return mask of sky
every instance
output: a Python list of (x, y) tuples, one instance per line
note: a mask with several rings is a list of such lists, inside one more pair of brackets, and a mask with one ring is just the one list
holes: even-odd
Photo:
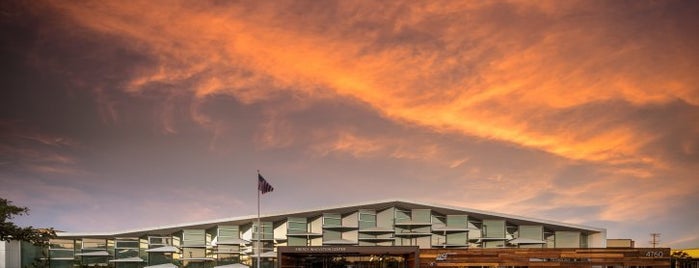
[(262, 197), (263, 214), (383, 200), (401, 199), (483, 210), (606, 228), (609, 238), (632, 238), (638, 247), (649, 246), (650, 233), (661, 233), (659, 246), (678, 248), (699, 247), (699, 51), (699, 2), (695, 1), (283, 1), (0, 1), (0, 196), (30, 209), (30, 214), (14, 218), (15, 224), (77, 232), (107, 232), (256, 214), (257, 169), (275, 189)]

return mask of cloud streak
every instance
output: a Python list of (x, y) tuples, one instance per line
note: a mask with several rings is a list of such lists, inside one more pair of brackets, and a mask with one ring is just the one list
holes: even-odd
[[(71, 83), (71, 90), (88, 88), (103, 126), (72, 125), (82, 136), (40, 134), (63, 132), (49, 128), (1, 145), (0, 151), (23, 156), (34, 174), (64, 176), (88, 162), (103, 169), (99, 179), (140, 183), (141, 176), (181, 186), (201, 187), (186, 176), (217, 178), (208, 165), (217, 161), (246, 165), (272, 163), (300, 174), (297, 179), (314, 185), (314, 172), (337, 178), (338, 184), (356, 180), (374, 186), (419, 185), (395, 191), (443, 203), (446, 198), (457, 205), (582, 222), (591, 219), (610, 222), (657, 218), (661, 213), (635, 209), (629, 200), (643, 199), (650, 210), (663, 211), (663, 202), (681, 203), (691, 199), (699, 186), (693, 171), (699, 162), (699, 128), (690, 122), (699, 121), (698, 63), (697, 4), (684, 1), (649, 2), (567, 1), (410, 2), (332, 1), (219, 2), (139, 1), (126, 3), (115, 1), (85, 2), (43, 1), (27, 4), (40, 20), (35, 53), (29, 60), (37, 69), (53, 71)], [(70, 147), (86, 143), (93, 155), (71, 153)], [(219, 215), (218, 208), (201, 211), (197, 218)], [(195, 200), (208, 190), (199, 189), (184, 198)], [(347, 187), (346, 191), (363, 197), (366, 190)], [(0, 167), (18, 166), (4, 158)], [(159, 202), (149, 202), (149, 209), (163, 205)], [(32, 143), (31, 148), (18, 146), (21, 142)], [(443, 192), (436, 198), (425, 193)], [(49, 48), (69, 54), (50, 53)], [(203, 131), (209, 140), (201, 142)]]
[[(428, 4), (385, 3), (378, 7), (369, 2), (330, 3), (281, 2), (272, 6), (262, 3), (240, 5), (201, 3), (193, 6), (179, 2), (168, 5), (148, 1), (128, 4), (116, 2), (83, 3), (75, 2), (52, 2), (57, 9), (84, 27), (116, 37), (132, 49), (147, 53), (157, 64), (139, 72), (125, 89), (131, 93), (146, 90), (155, 83), (178, 84), (187, 83), (189, 87), (174, 90), (189, 90), (199, 98), (217, 94), (229, 94), (246, 103), (259, 102), (281, 91), (293, 91), (310, 96), (329, 93), (362, 100), (388, 118), (441, 131), (454, 132), (508, 142), (545, 151), (571, 159), (653, 164), (662, 160), (642, 153), (642, 148), (655, 138), (652, 132), (624, 123), (624, 112), (592, 118), (574, 109), (595, 104), (611, 107), (616, 103), (635, 105), (662, 104), (680, 100), (692, 105), (699, 105), (699, 95), (696, 88), (697, 53), (692, 50), (669, 50), (664, 47), (688, 47), (698, 41), (691, 36), (682, 36), (670, 27), (679, 22), (654, 9), (667, 7), (640, 3), (625, 9), (601, 2), (575, 3), (573, 7), (564, 7), (552, 2), (543, 7), (509, 2), (494, 2), (463, 5), (449, 2)], [(659, 24), (645, 30), (635, 24), (634, 12), (644, 12)], [(569, 113), (562, 121), (552, 120), (562, 113)], [(591, 12), (575, 17), (578, 8)], [(151, 10), (148, 16), (140, 16), (142, 10)]]

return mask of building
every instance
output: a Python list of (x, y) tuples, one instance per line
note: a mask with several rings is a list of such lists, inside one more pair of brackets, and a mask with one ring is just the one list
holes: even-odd
[(673, 250), (672, 253), (673, 258), (671, 267), (676, 268), (699, 268), (699, 248), (691, 248), (689, 249)]
[(301, 268), (320, 268), (331, 267), (354, 268), (412, 268), (433, 266), (450, 267), (502, 267), (506, 266), (527, 267), (547, 266), (602, 267), (608, 265), (627, 267), (669, 267), (669, 249), (607, 249), (606, 229), (469, 209), (397, 200), (393, 200), (275, 214), (263, 215), (258, 223), (256, 216), (239, 217), (210, 221), (107, 233), (59, 233), (45, 254), (50, 267), (114, 267), (118, 268), (167, 267), (222, 267), (255, 266), (258, 258), (262, 267)]
[(607, 239), (607, 247), (610, 248), (633, 248), (635, 247), (635, 243), (636, 242), (631, 239)]

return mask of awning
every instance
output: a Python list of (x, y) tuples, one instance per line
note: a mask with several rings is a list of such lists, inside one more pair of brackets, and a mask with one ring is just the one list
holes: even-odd
[(349, 230), (358, 229), (358, 226), (352, 226), (334, 225), (323, 225), (322, 228), (325, 229), (342, 230)]
[(404, 221), (402, 222), (395, 222), (394, 224), (397, 226), (423, 226), (432, 225), (432, 223), (431, 222), (415, 221)]
[(357, 242), (355, 241), (347, 240), (343, 239), (339, 239), (337, 240), (327, 240), (323, 241), (323, 244), (330, 245), (350, 245), (357, 244)]
[(243, 239), (235, 238), (230, 238), (232, 239), (227, 239), (216, 241), (215, 245), (244, 245), (249, 243), (251, 242)]
[(230, 264), (218, 266), (212, 267), (215, 268), (251, 268), (248, 266), (240, 263), (236, 263), (234, 264)]
[(109, 262), (121, 263), (126, 262), (144, 262), (144, 260), (142, 258), (138, 257), (130, 257), (128, 258), (123, 258), (119, 259), (109, 260)]
[(90, 252), (78, 253), (74, 255), (76, 256), (110, 256), (110, 254), (106, 251), (92, 251), (94, 252)]
[[(268, 251), (270, 252), (265, 252), (260, 255), (261, 258), (275, 258), (277, 257), (277, 253), (273, 251)], [(252, 254), (251, 257), (255, 257), (255, 258), (259, 255), (255, 254)]]
[(181, 260), (187, 261), (198, 262), (212, 261), (216, 260), (214, 258), (204, 257), (191, 257), (189, 258), (182, 258)]
[(361, 237), (357, 239), (360, 241), (392, 241), (396, 239), (393, 237), (365, 237), (363, 238)]
[(163, 246), (165, 247), (161, 247), (144, 250), (147, 252), (152, 252), (169, 253), (175, 253), (179, 252), (179, 249), (173, 246)]
[(464, 228), (458, 227), (440, 227), (438, 228), (432, 228), (433, 231), (438, 232), (448, 232), (452, 231), (457, 232), (466, 232), (472, 230), (467, 227), (462, 227)]
[(542, 240), (526, 238), (517, 238), (509, 241), (507, 241), (511, 244), (517, 245), (520, 244), (546, 244), (547, 242)]
[(426, 236), (431, 235), (431, 233), (425, 232), (417, 232), (405, 231), (403, 232), (397, 232), (396, 231), (395, 236)]
[(293, 237), (300, 236), (304, 237), (307, 236), (322, 236), (322, 233), (321, 233), (303, 232), (301, 233), (287, 233), (287, 236), (295, 236)]
[(164, 263), (166, 264), (161, 264), (149, 266), (142, 267), (145, 268), (177, 268), (179, 267), (175, 265), (170, 263)]
[(359, 229), (359, 232), (370, 233), (391, 233), (395, 231), (394, 229), (385, 227), (371, 227), (369, 228), (363, 228)]
[(503, 237), (481, 237), (477, 238), (473, 238), (476, 239), (479, 241), (494, 241), (503, 240), (507, 240), (507, 238)]

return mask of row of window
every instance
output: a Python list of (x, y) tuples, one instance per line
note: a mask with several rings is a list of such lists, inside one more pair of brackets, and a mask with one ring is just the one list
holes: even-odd
[(230, 252), (250, 250), (250, 242), (260, 240), (266, 243), (270, 243), (272, 248), (279, 245), (294, 246), (347, 245), (385, 246), (398, 245), (417, 245), (424, 248), (456, 246), (489, 247), (521, 246), (528, 247), (586, 247), (587, 237), (579, 231), (556, 231), (546, 230), (543, 225), (511, 225), (501, 219), (471, 219), (466, 215), (440, 215), (429, 209), (411, 209), (389, 208), (382, 210), (360, 210), (350, 213), (325, 213), (312, 217), (289, 217), (282, 221), (274, 222), (266, 221), (260, 222), (252, 221), (244, 225), (222, 225), (208, 229), (184, 229), (169, 236), (149, 236), (142, 238), (92, 239), (88, 238), (67, 241), (55, 240), (51, 247), (52, 250), (70, 249), (93, 250), (112, 248), (122, 249), (124, 256), (135, 254), (133, 249), (148, 249), (170, 245), (180, 248), (205, 248), (220, 244), (219, 252)]

